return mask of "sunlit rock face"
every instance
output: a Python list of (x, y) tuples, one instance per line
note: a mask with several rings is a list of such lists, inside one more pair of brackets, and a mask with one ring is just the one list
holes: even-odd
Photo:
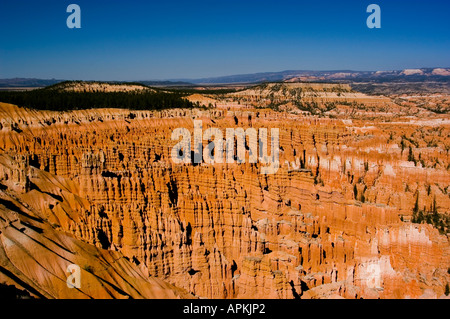
[[(45, 281), (50, 286), (63, 277), (64, 269), (61, 256), (83, 263), (88, 270), (96, 274), (104, 267), (109, 269), (105, 280), (115, 282), (127, 296), (148, 298), (163, 297), (253, 298), (418, 298), (424, 295), (441, 297), (449, 280), (450, 246), (448, 236), (429, 224), (414, 224), (410, 222), (415, 207), (445, 215), (450, 211), (448, 160), (449, 125), (430, 126), (407, 122), (383, 123), (374, 121), (329, 119), (264, 109), (169, 110), (160, 112), (107, 109), (76, 111), (62, 113), (28, 110), (0, 103), (0, 169), (1, 255), (0, 282), (16, 282), (2, 269), (14, 269), (30, 282), (38, 282), (32, 287), (44, 296), (79, 298), (79, 295), (66, 295), (63, 288), (38, 288)], [(176, 142), (171, 139), (173, 129), (183, 127), (193, 132), (193, 119), (202, 120), (204, 131), (208, 128), (280, 128), (280, 167), (276, 174), (261, 175), (261, 163), (175, 164), (170, 155)], [(27, 251), (33, 251), (33, 261), (45, 257), (48, 262), (27, 268), (16, 261)], [(41, 254), (30, 240), (31, 235), (38, 242), (57, 241), (58, 245)], [(100, 289), (92, 278), (92, 291), (85, 293), (93, 297), (102, 297), (108, 293)], [(418, 145), (410, 150), (416, 162), (412, 161), (408, 143), (402, 147), (403, 135), (411, 136)], [(123, 282), (117, 272), (124, 272), (132, 281)], [(112, 297), (122, 297), (119, 293), (109, 292)], [(19, 213), (11, 221), (12, 211)], [(435, 144), (427, 146), (431, 138)], [(36, 227), (44, 229), (40, 234)]]

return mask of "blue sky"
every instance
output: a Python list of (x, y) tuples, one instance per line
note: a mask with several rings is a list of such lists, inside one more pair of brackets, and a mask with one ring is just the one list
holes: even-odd
[[(421, 67), (450, 67), (450, 18), (450, 1), (359, 0), (321, 1), (284, 0), (174, 1), (63, 0), (51, 1), (1, 0), (0, 8), (0, 78), (25, 77), (94, 80), (139, 80), (193, 78), (283, 70), (386, 70)], [(382, 29), (368, 29), (366, 8), (372, 2), (381, 6)], [(68, 29), (66, 8), (73, 2), (81, 7), (81, 29)]]

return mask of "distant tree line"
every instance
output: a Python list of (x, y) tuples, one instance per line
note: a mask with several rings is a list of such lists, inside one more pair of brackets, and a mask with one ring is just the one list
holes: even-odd
[(173, 108), (192, 108), (196, 105), (182, 97), (186, 94), (174, 92), (172, 93), (162, 92), (68, 92), (45, 89), (38, 89), (38, 90), (18, 92), (4, 91), (0, 91), (0, 102), (9, 103), (24, 107), (42, 110), (64, 111), (97, 108), (118, 108), (138, 110), (159, 110)]

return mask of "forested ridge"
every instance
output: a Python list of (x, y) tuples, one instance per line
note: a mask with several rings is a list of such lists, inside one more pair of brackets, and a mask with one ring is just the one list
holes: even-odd
[(183, 98), (187, 94), (180, 92), (172, 92), (170, 93), (156, 90), (125, 92), (73, 92), (55, 89), (54, 86), (51, 87), (29, 91), (22, 91), (18, 92), (10, 91), (0, 91), (0, 102), (15, 104), (19, 106), (41, 110), (47, 110), (62, 111), (99, 108), (120, 108), (138, 110), (157, 110), (173, 108), (193, 108), (194, 104)]

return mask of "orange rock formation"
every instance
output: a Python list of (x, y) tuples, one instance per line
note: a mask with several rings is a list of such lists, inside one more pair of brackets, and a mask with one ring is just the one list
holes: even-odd
[[(437, 297), (443, 296), (446, 283), (450, 281), (450, 245), (448, 236), (429, 224), (414, 224), (409, 221), (416, 205), (446, 215), (450, 210), (448, 187), (450, 183), (448, 149), (449, 124), (427, 125), (404, 121), (400, 123), (334, 120), (260, 109), (234, 112), (223, 109), (201, 110), (135, 111), (102, 109), (60, 113), (32, 111), (0, 103), (0, 181), (1, 187), (0, 282), (12, 283), (38, 296), (65, 297), (187, 297), (189, 293), (197, 297), (218, 298), (417, 298), (430, 291)], [(210, 127), (276, 127), (280, 129), (280, 168), (275, 175), (260, 175), (259, 164), (174, 164), (170, 157), (172, 129), (184, 127), (193, 132), (193, 118), (203, 120), (203, 129)], [(86, 266), (83, 275), (88, 278), (87, 290), (66, 292), (63, 266), (68, 262)], [(417, 162), (410, 161), (409, 146), (418, 143), (411, 151)]]

